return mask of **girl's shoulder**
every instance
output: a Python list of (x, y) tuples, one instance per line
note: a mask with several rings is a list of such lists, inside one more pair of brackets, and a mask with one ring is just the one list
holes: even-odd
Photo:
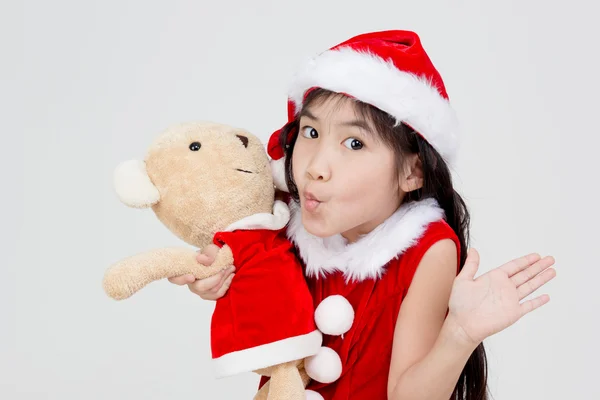
[(412, 246), (407, 249), (404, 253), (395, 260), (396, 265), (390, 266), (397, 276), (394, 280), (400, 283), (402, 287), (408, 288), (421, 261), (426, 252), (436, 243), (442, 240), (449, 239), (455, 243), (457, 250), (457, 267), (460, 263), (460, 241), (458, 236), (449, 224), (443, 219), (429, 223), (420, 237), (416, 239)]
[(429, 223), (423, 234), (417, 241), (415, 245), (408, 250), (415, 250), (419, 248), (425, 247), (429, 247), (438, 241), (444, 239), (450, 239), (454, 240), (459, 244), (459, 239), (456, 233), (444, 218), (439, 220)]

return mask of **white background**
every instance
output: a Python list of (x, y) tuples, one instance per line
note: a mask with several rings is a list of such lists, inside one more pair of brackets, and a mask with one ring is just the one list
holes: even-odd
[(361, 32), (390, 29), (416, 30), (445, 81), (462, 124), (463, 142), (454, 178), (472, 213), (472, 245), (481, 252), (481, 273), (531, 251), (556, 257), (557, 277), (540, 292), (550, 294), (551, 302), (487, 341), (491, 377), (489, 383), (495, 399), (599, 399), (599, 308), (598, 216), (599, 80), (597, 5), (590, 1), (350, 1), (54, 1), (1, 2), (1, 129), (2, 213), (0, 301), (0, 399), (251, 399), (259, 378), (251, 374), (215, 381), (210, 364), (209, 323), (213, 305), (166, 281), (154, 283), (127, 301), (115, 302), (105, 295), (100, 284), (106, 267), (119, 259), (150, 248), (182, 244), (148, 211), (131, 210), (120, 203), (112, 189), (112, 169), (123, 160), (141, 157), (154, 136), (173, 123), (208, 119), (246, 128), (264, 138), (286, 121), (285, 92), (295, 67), (304, 59)]

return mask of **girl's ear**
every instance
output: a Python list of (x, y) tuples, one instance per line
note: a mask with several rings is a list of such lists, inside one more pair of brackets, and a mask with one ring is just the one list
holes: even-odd
[(422, 188), (423, 184), (423, 175), (422, 164), (420, 158), (417, 153), (409, 157), (406, 168), (405, 174), (400, 176), (400, 180), (399, 185), (402, 191), (406, 193)]

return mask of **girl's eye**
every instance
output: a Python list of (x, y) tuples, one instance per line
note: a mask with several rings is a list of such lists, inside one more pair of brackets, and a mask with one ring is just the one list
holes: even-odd
[(363, 143), (358, 140), (354, 138), (350, 138), (345, 141), (344, 140), (344, 145), (348, 148), (352, 150), (359, 150), (363, 148)]
[(318, 132), (313, 128), (309, 126), (302, 128), (302, 135), (307, 138), (315, 139), (318, 138)]

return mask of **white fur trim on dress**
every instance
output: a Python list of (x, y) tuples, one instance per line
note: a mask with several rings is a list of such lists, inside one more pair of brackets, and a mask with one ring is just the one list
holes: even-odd
[(221, 378), (234, 375), (245, 372), (250, 372), (283, 363), (302, 359), (316, 354), (320, 351), (322, 342), (322, 333), (316, 330), (311, 333), (282, 340), (227, 354), (213, 360), (216, 378)]
[(302, 223), (301, 208), (295, 200), (290, 201), (291, 219), (286, 232), (298, 249), (301, 257), (306, 265), (306, 275), (318, 277), (337, 270), (342, 271), (348, 280), (379, 279), (383, 273), (386, 265), (389, 261), (398, 257), (407, 249), (413, 246), (422, 235), (429, 224), (444, 217), (444, 211), (438, 204), (436, 198), (428, 198), (423, 200), (404, 204), (384, 222), (372, 231), (353, 243), (348, 244), (347, 240), (340, 234), (325, 238), (315, 236), (306, 231)]
[(125, 204), (131, 207), (138, 208), (147, 208), (159, 202), (160, 196), (158, 189), (155, 187), (147, 173), (145, 162), (140, 160), (129, 160), (119, 164), (114, 171), (114, 184), (115, 190), (120, 200)]
[(337, 380), (341, 376), (342, 370), (342, 363), (338, 354), (332, 349), (328, 347), (321, 347), (318, 352), (318, 353), (305, 359), (305, 370), (308, 376), (314, 380), (321, 383), (331, 383)]
[(279, 230), (286, 226), (290, 219), (290, 211), (288, 206), (285, 202), (278, 200), (274, 201), (273, 214), (265, 213), (257, 213), (244, 218), (233, 223), (223, 230), (226, 232), (242, 229), (249, 230), (263, 229), (272, 230)]
[(391, 62), (364, 51), (356, 51), (348, 47), (329, 50), (307, 61), (298, 71), (290, 84), (289, 95), (295, 105), (296, 115), (300, 110), (305, 92), (312, 87), (318, 87), (350, 95), (361, 101), (372, 105), (395, 117), (398, 123), (405, 122), (418, 132), (446, 159), (449, 164), (453, 164), (458, 145), (459, 125), (454, 111), (448, 102), (428, 79), (400, 70)]
[(340, 295), (332, 295), (325, 298), (316, 308), (314, 317), (318, 329), (323, 333), (336, 336), (344, 334), (350, 330), (354, 320), (354, 311), (352, 306), (346, 298)]
[(289, 192), (286, 181), (285, 176), (285, 157), (277, 160), (271, 160), (270, 163), (274, 184), (276, 188), (282, 191)]

